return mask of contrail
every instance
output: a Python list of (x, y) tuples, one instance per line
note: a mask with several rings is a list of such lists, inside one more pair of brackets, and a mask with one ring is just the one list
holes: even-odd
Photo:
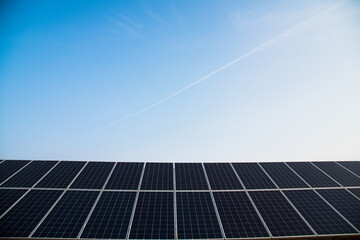
[(241, 56), (230, 62), (217, 69), (197, 80), (179, 90), (156, 102), (146, 107), (126, 116), (119, 119), (115, 121), (109, 123), (101, 127), (84, 134), (75, 139), (81, 138), (115, 125), (120, 122), (140, 114), (153, 108), (161, 104), (183, 92), (188, 89), (194, 86), (220, 72), (240, 61), (255, 54), (260, 51), (268, 47), (275, 42), (279, 41), (285, 37), (290, 33), (295, 31), (317, 17), (331, 10), (340, 6), (344, 2), (341, 1), (331, 6), (311, 17), (299, 23), (282, 33), (270, 39), (247, 52)]

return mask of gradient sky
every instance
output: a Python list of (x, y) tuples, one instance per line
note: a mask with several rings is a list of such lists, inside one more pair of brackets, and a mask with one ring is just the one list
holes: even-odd
[[(148, 1), (137, 1), (7, 0), (0, 4), (0, 158), (11, 159), (117, 160), (122, 161), (247, 161), (318, 160), (360, 160), (360, 1), (344, 1), (334, 7), (336, 0), (270, 1), (185, 0), (179, 1), (158, 0)], [(281, 36), (260, 50), (157, 106), (125, 120), (119, 120), (159, 101), (279, 35)], [(286, 30), (296, 28), (282, 35)]]

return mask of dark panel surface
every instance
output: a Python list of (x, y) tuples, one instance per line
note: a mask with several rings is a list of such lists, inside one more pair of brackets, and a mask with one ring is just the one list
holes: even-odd
[(232, 164), (246, 188), (249, 189), (275, 189), (277, 188), (270, 179), (265, 173), (259, 166), (257, 163), (232, 163)]
[(284, 191), (285, 194), (295, 206), (312, 227), (319, 235), (330, 234), (335, 234), (356, 233), (355, 229), (354, 229), (338, 214), (324, 201), (312, 190), (306, 190), (302, 191)]
[(358, 161), (339, 161), (338, 163), (345, 167), (351, 171), (359, 176), (360, 176), (360, 162)]
[(210, 194), (209, 192), (176, 192), (177, 202), (177, 215), (178, 235), (178, 239), (203, 239), (222, 238), (222, 236), (220, 228)]
[(309, 186), (300, 178), (288, 167), (283, 163), (260, 163), (261, 165), (270, 176), (280, 188), (309, 188)]
[(35, 232), (32, 237), (61, 238), (76, 238), (80, 231), (96, 199), (100, 192), (98, 191), (67, 191), (52, 210), (39, 227)]
[(141, 189), (150, 190), (173, 190), (173, 164), (171, 163), (147, 163), (145, 169), (142, 181)]
[(309, 162), (289, 162), (288, 165), (294, 170), (308, 183), (313, 187), (339, 187), (340, 185), (338, 184), (314, 166)]
[(6, 161), (0, 164), (0, 184), (25, 165), (31, 161), (19, 160), (6, 160)]
[(115, 163), (105, 162), (89, 162), (87, 165), (80, 174), (70, 187), (70, 188), (74, 189), (78, 188), (79, 189), (101, 189), (103, 186), (111, 171), (111, 170)]
[(351, 173), (347, 170), (337, 164), (338, 163), (332, 162), (313, 162), (314, 164), (325, 172), (333, 178), (342, 185), (345, 186), (360, 186), (360, 178)]
[(222, 224), (227, 238), (246, 238), (265, 237), (269, 237), (269, 236), (264, 226), (245, 192), (213, 192), (214, 196), (219, 213)]
[(351, 192), (359, 198), (360, 198), (360, 188), (352, 188), (354, 189), (349, 189)]
[(106, 189), (120, 189), (133, 190), (137, 190), (139, 185), (141, 175), (144, 163), (122, 163), (118, 162), (106, 186)]
[(1, 187), (31, 187), (42, 177), (58, 162), (54, 161), (33, 161), (23, 169), (4, 183)]
[(278, 191), (254, 191), (249, 193), (254, 202), (268, 227), (273, 236), (277, 237), (284, 236), (314, 235), (310, 229), (282, 194)]
[(243, 188), (235, 173), (233, 169), (229, 163), (205, 163), (204, 166), (206, 170), (208, 178), (210, 183), (211, 189), (215, 190), (230, 189), (243, 189)]
[(360, 200), (344, 189), (332, 189), (330, 190), (315, 190), (323, 197), (336, 209), (350, 222), (356, 227), (360, 230)]
[(125, 239), (127, 232), (132, 211), (136, 194), (136, 192), (103, 192), (88, 222), (80, 238), (105, 239)]
[(79, 162), (61, 161), (50, 173), (35, 186), (37, 188), (64, 188), (68, 187), (68, 186), (81, 169), (84, 166), (85, 162)]
[(27, 237), (34, 229), (47, 212), (52, 206), (58, 198), (61, 195), (62, 191), (47, 190), (32, 190), (9, 211), (4, 217), (0, 219), (0, 237)]
[(4, 189), (0, 189), (0, 216), (20, 198), (26, 191), (27, 190)]
[(203, 168), (201, 163), (176, 163), (175, 166), (176, 188), (178, 190), (207, 190), (208, 188), (207, 182), (205, 176)]
[(139, 196), (134, 217), (129, 238), (132, 239), (174, 239), (174, 209), (173, 192), (141, 192)]

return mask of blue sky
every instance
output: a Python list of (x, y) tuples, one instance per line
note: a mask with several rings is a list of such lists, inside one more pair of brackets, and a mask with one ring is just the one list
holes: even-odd
[[(24, 0), (20, 1), (2, 1), (0, 8), (0, 149), (0, 158), (11, 159), (117, 160), (122, 161), (264, 161), (298, 160), (360, 160), (360, 5), (357, 1), (313, 0), (295, 1), (229, 1), (225, 0), (169, 1), (69, 1)], [(247, 53), (265, 42), (265, 47), (155, 107), (127, 119), (122, 119), (161, 100)]]

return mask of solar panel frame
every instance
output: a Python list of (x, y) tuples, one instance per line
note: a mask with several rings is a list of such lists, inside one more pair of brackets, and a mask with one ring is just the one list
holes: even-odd
[(88, 162), (88, 163), (85, 167), (81, 172), (71, 184), (69, 187), (71, 189), (102, 189), (104, 186), (115, 164), (115, 162)]
[(324, 173), (309, 162), (287, 162), (286, 164), (294, 171), (300, 176), (312, 187), (342, 187), (338, 183)]
[(5, 160), (1, 163), (0, 168), (0, 186), (8, 179), (11, 177), (27, 165), (31, 163), (31, 161), (27, 160)]
[(358, 233), (357, 231), (343, 219), (344, 218), (331, 208), (321, 197), (317, 195), (315, 191), (311, 190), (285, 190), (284, 193), (294, 205), (297, 209), (312, 227), (318, 235), (350, 234)]
[(360, 186), (360, 178), (351, 172), (335, 162), (312, 162), (313, 165), (317, 167), (323, 171), (340, 184), (345, 187), (353, 187)]
[(212, 190), (221, 190), (240, 189), (240, 190), (244, 189), (235, 172), (230, 163), (204, 163), (204, 166), (208, 180)]
[(106, 185), (105, 189), (122, 190), (137, 190), (140, 182), (140, 178), (143, 170), (144, 164), (145, 163), (139, 163), (141, 162), (136, 163), (118, 162), (116, 165), (114, 170), (107, 184)]
[(173, 177), (173, 164), (171, 163), (146, 163), (141, 184), (141, 190), (174, 190)]
[(59, 162), (60, 161), (33, 161), (25, 167), (3, 183), (0, 187), (18, 187), (27, 188), (32, 187), (39, 181), (47, 175)]
[(358, 198), (360, 199), (360, 188), (348, 188), (347, 190), (349, 191)]
[(338, 161), (337, 163), (339, 164), (348, 170), (350, 170), (350, 171), (358, 176), (360, 176), (360, 162), (358, 161)]
[(175, 170), (176, 190), (209, 190), (209, 188), (206, 179), (205, 173), (203, 167), (201, 163), (175, 163)]
[(272, 180), (276, 183), (278, 187), (282, 189), (291, 188), (310, 188), (310, 186), (287, 166), (285, 163), (281, 162), (274, 162), (270, 163), (260, 163), (261, 167), (268, 173)]
[(241, 180), (246, 189), (277, 189), (278, 187), (274, 184), (272, 180), (267, 174), (260, 166), (258, 163), (230, 163), (234, 168), (237, 174)]

